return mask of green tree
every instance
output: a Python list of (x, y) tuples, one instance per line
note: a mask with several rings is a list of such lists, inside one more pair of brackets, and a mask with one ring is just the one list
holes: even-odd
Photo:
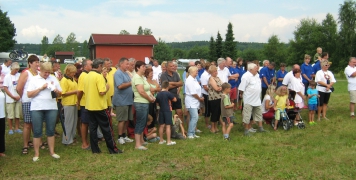
[(16, 43), (16, 41), (14, 38), (16, 35), (16, 28), (8, 16), (7, 18), (7, 12), (3, 12), (0, 8), (0, 51), (7, 51), (12, 48), (13, 48)]
[(339, 21), (340, 27), (338, 44), (337, 42), (339, 54), (338, 52), (338, 58), (342, 61), (338, 63), (341, 65), (345, 66), (348, 62), (348, 58), (352, 56), (355, 56), (355, 52), (356, 32), (356, 2), (354, 1), (345, 1), (344, 4), (340, 5), (339, 14)]
[(152, 35), (152, 33), (151, 29), (146, 28), (143, 30), (143, 34), (146, 35)]
[(86, 39), (82, 44), (82, 54), (81, 52), (82, 56), (83, 56), (87, 58), (89, 58), (90, 54), (88, 45), (88, 41)]
[(224, 57), (232, 57), (230, 58), (235, 59), (236, 53), (236, 42), (234, 42), (235, 38), (234, 40), (233, 26), (231, 22), (229, 22), (227, 32), (225, 38), (224, 46), (222, 47), (224, 48), (223, 51)]
[(119, 34), (125, 35), (129, 35), (130, 33), (129, 32), (125, 30), (121, 30)]
[(158, 44), (154, 46), (154, 55), (155, 59), (156, 59), (161, 63), (163, 61), (167, 61), (172, 59), (173, 58), (172, 49), (160, 38), (159, 37)]
[(177, 59), (185, 58), (186, 56), (186, 52), (182, 49), (178, 48), (174, 48), (172, 49), (173, 57)]
[(273, 35), (268, 39), (268, 43), (264, 45), (263, 52), (265, 56), (271, 62), (275, 62), (277, 65), (281, 63), (282, 62), (284, 62), (287, 55), (286, 51), (286, 47), (284, 43), (281, 43), (277, 35)]
[(62, 36), (58, 34), (54, 39), (52, 44), (54, 45), (49, 46), (49, 48), (47, 50), (48, 56), (49, 54), (53, 56), (54, 56), (56, 51), (61, 51), (65, 50), (63, 38)]
[(216, 54), (217, 58), (223, 57), (223, 44), (221, 36), (218, 30), (216, 41), (215, 45), (216, 43)]
[(137, 34), (138, 35), (143, 35), (143, 31), (142, 26), (139, 26), (139, 28)]
[(258, 51), (254, 49), (250, 48), (246, 49), (243, 51), (243, 56), (242, 56), (245, 61), (253, 61), (258, 59)]
[(41, 54), (45, 54), (47, 49), (49, 46), (49, 42), (48, 37), (44, 36), (43, 35), (43, 39), (41, 41)]
[(66, 46), (65, 50), (70, 51), (77, 52), (74, 54), (78, 55), (79, 54), (78, 47), (79, 43), (76, 39), (76, 35), (72, 32), (71, 32), (66, 39)]
[(337, 43), (338, 36), (337, 31), (337, 23), (333, 16), (329, 13), (325, 16), (327, 17), (322, 21), (322, 26), (323, 40), (322, 40), (324, 43), (324, 51), (328, 52), (330, 56), (329, 60), (333, 62), (333, 64), (330, 68), (334, 69), (338, 69), (339, 63), (339, 59), (336, 55)]
[(207, 59), (209, 55), (209, 47), (207, 46), (194, 46), (193, 48), (188, 51), (187, 56), (186, 58), (191, 59)]
[(218, 58), (216, 54), (216, 44), (214, 38), (211, 36), (209, 43), (209, 58), (208, 56), (209, 61), (216, 61)]

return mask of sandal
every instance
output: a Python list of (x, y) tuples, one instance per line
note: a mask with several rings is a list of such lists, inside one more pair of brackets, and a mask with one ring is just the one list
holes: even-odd
[(44, 148), (45, 150), (48, 145), (48, 143), (47, 142), (43, 142), (45, 143), (41, 143), (43, 144), (39, 147), (44, 150)]
[(32, 141), (28, 141), (28, 147), (33, 148), (34, 146)]
[(23, 149), (22, 147), (22, 154), (28, 154), (28, 147), (24, 147)]

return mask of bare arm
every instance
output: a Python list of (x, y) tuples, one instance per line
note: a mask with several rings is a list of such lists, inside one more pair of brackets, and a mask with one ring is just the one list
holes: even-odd
[(70, 91), (63, 94), (61, 95), (65, 97), (71, 95), (76, 94), (79, 92), (76, 90), (72, 91)]
[(18, 96), (13, 96), (11, 92), (9, 91), (7, 86), (4, 86), (4, 89), (5, 93), (13, 99), (17, 101), (19, 101), (21, 98)]
[(213, 78), (211, 77), (209, 80), (209, 82), (215, 91), (221, 91), (222, 88), (218, 86)]
[(155, 100), (150, 97), (144, 90), (144, 88), (143, 84), (140, 84), (136, 85), (137, 90), (142, 97), (146, 99), (150, 102), (154, 102)]
[(30, 91), (27, 92), (27, 96), (30, 98), (32, 98), (36, 96), (43, 90), (47, 88), (48, 84), (49, 83), (45, 83), (43, 86), (37, 89)]
[(80, 102), (83, 95), (83, 91), (77, 91), (77, 102), (79, 103)]
[(131, 82), (125, 82), (127, 83), (123, 83), (118, 86), (116, 87), (121, 90), (131, 87)]
[(106, 91), (102, 92), (99, 92), (99, 94), (103, 96), (104, 95), (107, 93), (110, 87), (109, 84), (106, 84)]
[(16, 88), (17, 91), (21, 98), (23, 95), (23, 93), (24, 87), (28, 77), (28, 73), (26, 71), (21, 73), (19, 78), (17, 87)]

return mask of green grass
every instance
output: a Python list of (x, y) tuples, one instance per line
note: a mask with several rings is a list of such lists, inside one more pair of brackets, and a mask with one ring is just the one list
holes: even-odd
[[(330, 120), (318, 122), (315, 126), (306, 125), (306, 129), (302, 130), (295, 128), (288, 131), (281, 130), (274, 132), (271, 127), (264, 125), (269, 133), (257, 133), (251, 137), (244, 137), (241, 122), (241, 115), (238, 111), (236, 114), (239, 124), (233, 127), (230, 142), (223, 141), (222, 134), (211, 134), (204, 126), (203, 118), (199, 119), (198, 127), (203, 131), (200, 139), (186, 140), (179, 140), (175, 146), (160, 145), (153, 143), (148, 145), (149, 150), (145, 151), (134, 150), (134, 143), (117, 146), (124, 150), (124, 154), (114, 155), (108, 154), (105, 143), (100, 143), (100, 147), (103, 153), (94, 156), (90, 151), (83, 151), (80, 147), (80, 142), (74, 146), (65, 146), (61, 144), (61, 139), (57, 137), (55, 151), (62, 157), (58, 161), (49, 156), (48, 150), (40, 150), (40, 161), (35, 163), (31, 161), (34, 152), (31, 148), (28, 155), (21, 155), (22, 141), (22, 136), (18, 134), (9, 136), (6, 130), (6, 157), (0, 159), (0, 174), (3, 179), (352, 179), (356, 179), (355, 137), (356, 119), (349, 119), (347, 81), (341, 80), (335, 84), (336, 91), (332, 94), (327, 115)], [(307, 111), (303, 110), (302, 117), (307, 121)], [(114, 121), (114, 130), (117, 131), (117, 122)], [(61, 126), (57, 124), (57, 130), (61, 132)]]

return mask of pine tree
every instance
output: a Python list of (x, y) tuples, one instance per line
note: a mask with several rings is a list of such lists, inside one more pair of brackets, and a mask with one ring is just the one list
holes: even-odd
[(9, 49), (13, 48), (16, 43), (16, 41), (14, 38), (16, 35), (16, 28), (8, 16), (7, 18), (7, 12), (3, 12), (0, 8), (0, 43), (0, 52), (4, 51), (8, 51)]
[(223, 53), (224, 57), (232, 57), (230, 58), (235, 59), (236, 53), (236, 42), (234, 42), (233, 25), (229, 22), (227, 31), (223, 48)]
[(143, 31), (142, 26), (139, 26), (138, 32), (137, 35), (143, 35)]
[(218, 58), (223, 57), (223, 44), (221, 36), (218, 30), (216, 41), (216, 57), (217, 57), (214, 61), (218, 60), (216, 59)]
[(217, 60), (216, 51), (216, 44), (214, 38), (211, 36), (209, 43), (209, 61), (215, 61)]

